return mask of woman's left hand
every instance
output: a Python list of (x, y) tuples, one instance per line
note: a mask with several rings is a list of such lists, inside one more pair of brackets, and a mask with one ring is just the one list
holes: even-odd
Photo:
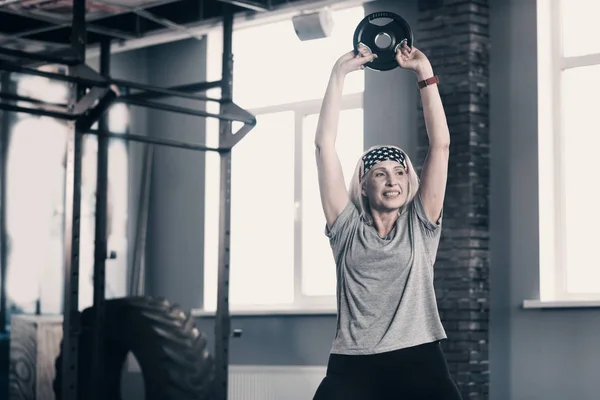
[(423, 52), (414, 47), (409, 47), (406, 42), (403, 42), (401, 47), (399, 47), (396, 53), (396, 60), (401, 68), (411, 70), (418, 74), (421, 71), (428, 68), (431, 68), (431, 65), (428, 59)]

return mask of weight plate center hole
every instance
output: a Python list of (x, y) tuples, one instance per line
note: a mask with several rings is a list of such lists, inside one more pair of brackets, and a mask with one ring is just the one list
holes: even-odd
[(383, 32), (377, 34), (374, 41), (376, 46), (380, 49), (385, 50), (389, 48), (391, 46), (392, 42), (392, 38), (387, 33)]

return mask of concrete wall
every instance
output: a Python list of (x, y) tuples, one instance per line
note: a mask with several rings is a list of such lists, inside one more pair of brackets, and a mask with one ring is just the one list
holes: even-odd
[[(129, 191), (128, 230), (128, 260), (126, 265), (131, 266), (133, 261), (138, 209), (143, 163), (143, 145), (136, 142), (128, 142), (128, 152), (129, 162), (128, 181), (130, 185)], [(149, 83), (149, 65), (147, 55), (148, 49), (140, 49), (134, 51), (115, 54), (111, 56), (110, 65), (110, 74), (112, 78), (126, 80), (134, 82)], [(148, 135), (148, 117), (150, 110), (139, 107), (129, 107), (130, 121), (129, 131), (133, 134)], [(99, 59), (95, 57), (87, 60), (87, 64), (95, 70), (99, 71)]]
[[(197, 307), (202, 300), (204, 217), (204, 173), (205, 153), (199, 152), (156, 146), (152, 182), (148, 229), (147, 258), (147, 294), (163, 296), (188, 308)], [(206, 45), (204, 41), (188, 40), (149, 48), (148, 53), (149, 83), (164, 87), (207, 80), (205, 63)], [(148, 136), (203, 143), (205, 132), (204, 118), (153, 110), (148, 114)], [(168, 103), (203, 110), (206, 105), (178, 99), (166, 99)]]

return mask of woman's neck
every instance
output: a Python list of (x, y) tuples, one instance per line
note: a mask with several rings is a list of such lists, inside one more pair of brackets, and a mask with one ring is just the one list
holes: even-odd
[(394, 227), (398, 218), (399, 214), (398, 210), (382, 212), (374, 210), (372, 210), (373, 225), (381, 238), (387, 237)]

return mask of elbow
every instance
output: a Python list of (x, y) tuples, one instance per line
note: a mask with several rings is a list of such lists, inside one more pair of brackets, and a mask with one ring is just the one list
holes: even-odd
[(447, 140), (434, 140), (430, 142), (429, 147), (431, 149), (442, 151), (449, 152), (450, 146), (450, 141), (449, 139)]
[(430, 135), (429, 141), (430, 147), (442, 150), (449, 150), (451, 142), (450, 134), (448, 129), (445, 129), (438, 132), (441, 134), (436, 134)]
[(316, 139), (314, 142), (315, 150), (318, 152), (325, 148), (331, 147), (335, 147), (335, 142), (321, 139)]

